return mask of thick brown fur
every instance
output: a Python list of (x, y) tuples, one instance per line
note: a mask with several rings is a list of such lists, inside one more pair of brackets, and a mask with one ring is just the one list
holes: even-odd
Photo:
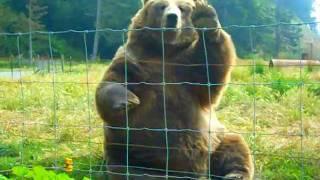
[[(241, 136), (225, 133), (224, 127), (215, 118), (214, 111), (217, 106), (230, 79), (231, 71), (236, 59), (235, 49), (231, 38), (224, 30), (220, 29), (220, 24), (214, 8), (207, 4), (206, 0), (145, 0), (144, 5), (133, 18), (129, 30), (127, 42), (119, 49), (96, 91), (96, 102), (98, 111), (105, 123), (105, 155), (108, 159), (109, 179), (126, 179), (130, 174), (130, 179), (157, 179), (167, 176), (174, 178), (174, 176), (200, 178), (208, 178), (209, 171), (212, 177), (223, 177), (239, 179), (252, 179), (253, 173), (253, 167), (249, 148)], [(181, 29), (177, 31), (167, 31), (143, 29), (145, 27), (157, 28), (162, 27), (154, 9), (161, 3), (165, 5), (178, 6), (182, 8), (181, 23)], [(206, 28), (212, 29), (203, 31), (187, 27)]]

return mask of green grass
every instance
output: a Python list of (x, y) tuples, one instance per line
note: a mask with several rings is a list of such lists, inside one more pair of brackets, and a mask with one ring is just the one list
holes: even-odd
[[(319, 139), (320, 117), (320, 97), (318, 92), (320, 88), (320, 83), (319, 68), (311, 73), (306, 69), (295, 68), (275, 69), (269, 69), (266, 64), (263, 67), (260, 63), (258, 73), (247, 67), (235, 67), (233, 75), (233, 82), (237, 84), (248, 83), (247, 85), (230, 85), (223, 100), (219, 110), (217, 113), (220, 120), (232, 131), (241, 132), (246, 134), (246, 138), (255, 154), (256, 170), (257, 177), (263, 179), (302, 179), (320, 179), (320, 157), (319, 153), (320, 143)], [(247, 134), (247, 132), (253, 132), (255, 128), (256, 134)], [(301, 133), (305, 135), (301, 143)], [(256, 85), (252, 84), (256, 81)]]
[[(58, 73), (54, 76), (45, 72), (40, 72), (23, 78), (22, 84), (17, 80), (0, 78), (0, 175), (9, 176), (13, 167), (23, 165), (30, 168), (40, 165), (49, 169), (58, 166), (57, 173), (63, 173), (64, 158), (72, 158), (74, 162), (74, 170), (69, 176), (81, 180), (84, 176), (96, 179), (103, 176), (102, 170), (103, 158), (103, 141), (102, 122), (95, 111), (94, 96), (95, 89), (107, 65), (91, 63), (89, 67), (88, 77), (85, 64), (74, 64), (71, 71), (66, 70), (65, 73)], [(227, 90), (217, 113), (218, 117), (226, 126), (231, 131), (243, 133), (255, 156), (256, 174), (259, 179), (301, 179), (320, 179), (320, 143), (319, 139), (320, 133), (320, 70), (315, 68), (311, 72), (307, 69), (294, 68), (286, 69), (269, 69), (263, 62), (259, 62), (257, 68), (239, 66), (234, 69), (232, 83)], [(0, 61), (0, 67), (6, 67), (5, 63)], [(303, 142), (299, 135), (303, 133)], [(55, 84), (51, 83), (55, 77)], [(91, 82), (87, 85), (87, 79)]]
[[(87, 175), (90, 169), (90, 163), (93, 170), (97, 171), (101, 170), (103, 151), (102, 144), (103, 142), (101, 121), (96, 114), (94, 104), (94, 94), (95, 88), (107, 65), (95, 64), (89, 66), (90, 70), (88, 76), (90, 84), (87, 87), (87, 83), (86, 65), (82, 64), (73, 66), (72, 72), (60, 73), (56, 74), (55, 79), (56, 83), (52, 85), (53, 75), (46, 73), (39, 73), (23, 78), (22, 86), (17, 80), (5, 79), (0, 79), (0, 125), (0, 170), (9, 170), (13, 167), (21, 164), (29, 166), (41, 165), (48, 168), (56, 166), (63, 168), (64, 164), (64, 158), (70, 157), (75, 161), (73, 176), (76, 177)], [(93, 174), (93, 176), (99, 176), (99, 174)], [(56, 106), (53, 105), (55, 101)]]

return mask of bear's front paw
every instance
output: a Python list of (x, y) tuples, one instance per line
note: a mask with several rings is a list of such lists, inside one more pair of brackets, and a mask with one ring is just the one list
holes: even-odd
[(233, 172), (228, 174), (225, 176), (224, 177), (225, 179), (236, 180), (250, 180), (250, 177), (245, 173), (240, 172), (236, 171), (238, 172)]
[(139, 98), (138, 98), (135, 95), (127, 98), (129, 99), (127, 101), (124, 99), (119, 100), (114, 102), (113, 106), (112, 107), (113, 110), (118, 111), (122, 111), (126, 110), (127, 107), (128, 109), (128, 110), (133, 108), (140, 104)]
[(140, 100), (139, 99), (134, 93), (129, 90), (124, 86), (119, 84), (109, 84), (104, 87), (100, 93), (101, 94), (103, 95), (105, 103), (105, 107), (108, 108), (113, 111), (122, 111), (126, 110), (126, 108), (130, 109), (140, 104)]
[(229, 174), (224, 177), (225, 179), (236, 180), (243, 180), (243, 176), (241, 174), (233, 173), (231, 174)]
[[(221, 33), (220, 28), (221, 30), (221, 26), (216, 11), (212, 6), (205, 4), (198, 4), (195, 9), (193, 13), (192, 18), (193, 24), (195, 28), (199, 28), (198, 33), (201, 39), (203, 38), (203, 34), (207, 42), (214, 43), (222, 42)], [(208, 28), (208, 30), (203, 31), (201, 28)]]
[(192, 19), (194, 27), (199, 28), (220, 28), (220, 24), (216, 11), (212, 6), (205, 4), (198, 4), (195, 9), (192, 16)]

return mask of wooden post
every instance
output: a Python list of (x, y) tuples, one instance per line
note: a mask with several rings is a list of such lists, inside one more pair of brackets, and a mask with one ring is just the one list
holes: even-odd
[(310, 45), (310, 59), (314, 59), (313, 54), (313, 42), (311, 42)]
[(13, 68), (14, 70), (13, 63), (13, 59), (11, 55), (9, 59), (11, 72), (12, 79), (14, 79), (14, 73)]
[(72, 58), (73, 57), (69, 56), (69, 72), (72, 72)]
[(61, 58), (61, 68), (63, 74), (64, 72), (64, 55), (62, 53)]
[(47, 62), (48, 69), (48, 73), (52, 72), (51, 71), (51, 69), (50, 65), (51, 61), (50, 58)]

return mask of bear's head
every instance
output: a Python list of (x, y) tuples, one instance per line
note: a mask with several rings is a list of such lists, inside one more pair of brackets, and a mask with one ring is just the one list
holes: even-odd
[[(134, 19), (134, 22), (138, 22), (139, 25), (135, 28), (142, 28), (146, 27), (155, 28), (159, 30), (151, 30), (147, 32), (149, 37), (158, 42), (164, 41), (165, 44), (172, 44), (172, 45), (184, 43), (189, 43), (195, 40), (195, 36), (196, 32), (193, 27), (192, 20), (192, 13), (195, 8), (197, 3), (207, 3), (207, 0), (142, 0), (143, 6), (139, 12)], [(164, 28), (161, 33), (160, 28)], [(161, 34), (163, 31), (163, 37)]]

